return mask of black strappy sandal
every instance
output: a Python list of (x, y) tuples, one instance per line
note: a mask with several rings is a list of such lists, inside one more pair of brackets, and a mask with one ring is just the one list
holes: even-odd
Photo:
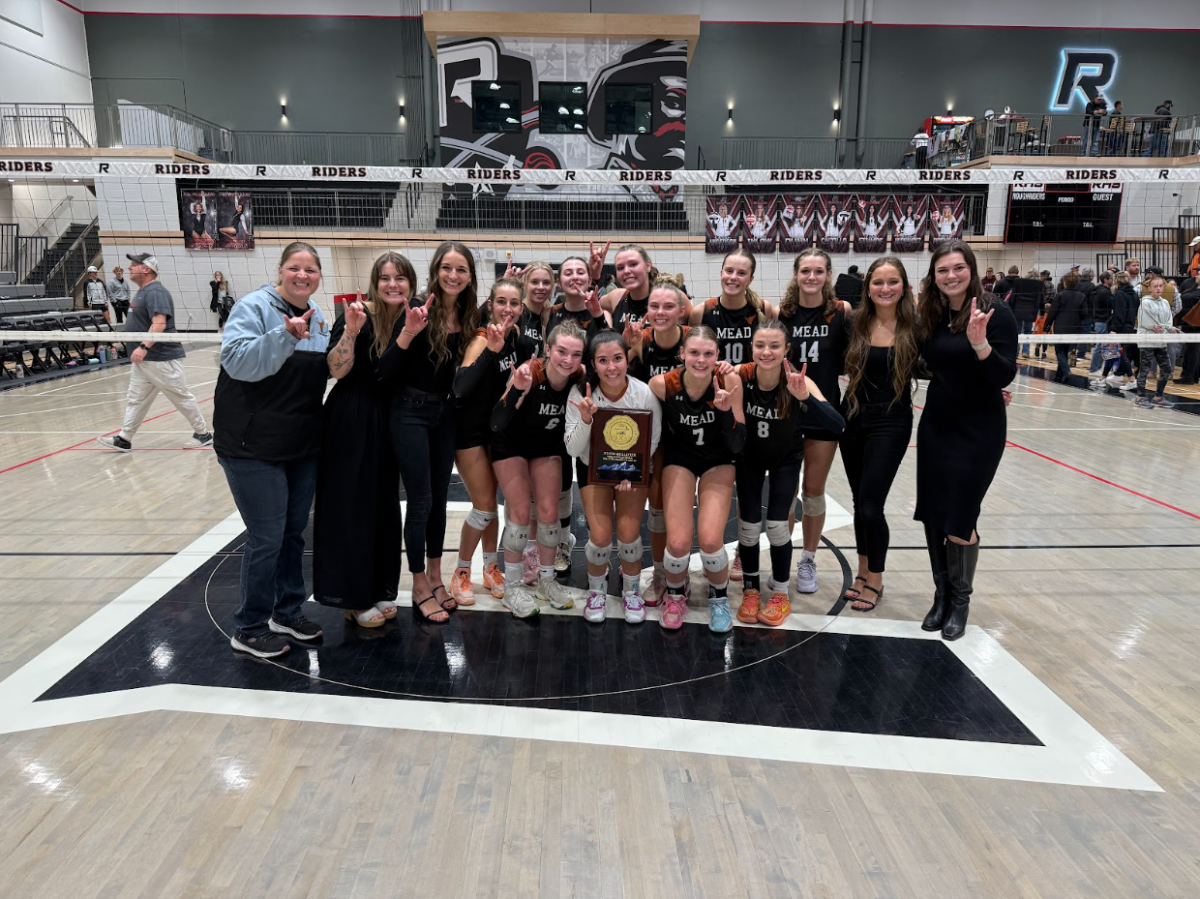
[(446, 594), (447, 598), (444, 600), (437, 600), (443, 609), (448, 612), (454, 612), (458, 607), (458, 603), (454, 598), (450, 596), (447, 589), (442, 583), (432, 588), (435, 600), (437, 590), (443, 590)]
[[(418, 620), (426, 623), (439, 625), (448, 623), (450, 619), (448, 611), (440, 606), (435, 596), (431, 594), (419, 602), (413, 603), (412, 608), (414, 618)], [(431, 600), (439, 606), (430, 612), (426, 612), (422, 607)], [(429, 616), (435, 615), (441, 612), (446, 612), (446, 619), (436, 619)]]
[[(868, 590), (875, 594), (875, 600), (868, 599), (860, 593), (859, 599), (853, 601), (851, 607), (853, 611), (869, 612), (875, 609), (882, 598), (884, 589), (883, 586), (877, 589), (864, 582), (863, 590)], [(866, 608), (855, 608), (853, 602), (864, 604)]]
[[(859, 601), (861, 597), (861, 591), (852, 584), (852, 586), (846, 589), (843, 594), (843, 600), (851, 602)], [(861, 576), (855, 576), (854, 582), (862, 581), (865, 585), (865, 578)]]

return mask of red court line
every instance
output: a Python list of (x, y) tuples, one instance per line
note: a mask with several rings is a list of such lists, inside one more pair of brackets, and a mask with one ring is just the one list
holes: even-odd
[[(78, 448), (91, 442), (96, 438), (90, 438), (73, 445), (36, 457), (0, 470), (1, 475), (26, 466)], [(178, 412), (175, 408), (147, 419), (143, 423), (150, 422)], [(105, 433), (100, 436), (109, 436), (119, 433), (120, 428)], [(211, 401), (212, 397), (197, 401), (203, 403)]]
[(1184, 515), (1196, 520), (1200, 520), (1200, 515), (1178, 507), (1166, 502), (1124, 486), (1087, 471), (1071, 465), (1055, 458), (1009, 440), (1006, 445), (1026, 452), (1102, 483)]

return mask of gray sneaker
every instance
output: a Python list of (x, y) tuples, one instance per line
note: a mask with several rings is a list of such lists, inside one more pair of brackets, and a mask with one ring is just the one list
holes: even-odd
[(105, 447), (119, 452), (126, 453), (131, 452), (132, 448), (131, 442), (118, 435), (112, 436), (101, 436), (97, 438), (97, 442)]
[(797, 563), (797, 591), (800, 593), (809, 594), (817, 592), (818, 588), (818, 584), (815, 560), (802, 560)]
[(182, 444), (182, 449), (201, 449), (213, 446), (213, 436), (211, 432), (201, 434), (195, 434)]
[(539, 608), (532, 592), (523, 584), (506, 585), (505, 596), (500, 600), (504, 606), (509, 609), (514, 617), (523, 619), (539, 614)]
[(536, 599), (547, 602), (556, 610), (564, 610), (573, 608), (574, 600), (571, 590), (559, 583), (553, 576), (540, 578), (536, 587)]
[(557, 547), (555, 561), (555, 567), (556, 571), (563, 572), (570, 570), (572, 552), (576, 544), (576, 537), (572, 534), (568, 534), (568, 539), (559, 543)]

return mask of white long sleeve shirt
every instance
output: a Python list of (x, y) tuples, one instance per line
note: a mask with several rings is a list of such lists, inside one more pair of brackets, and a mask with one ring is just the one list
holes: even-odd
[(1137, 318), (1137, 346), (1150, 348), (1167, 346), (1167, 340), (1159, 339), (1159, 334), (1153, 330), (1154, 325), (1160, 325), (1165, 333), (1173, 330), (1173, 318), (1170, 304), (1164, 298), (1156, 299), (1151, 296), (1142, 297)]
[[(627, 387), (623, 395), (615, 401), (610, 401), (599, 388), (593, 390), (592, 399), (600, 409), (649, 410), (652, 414), (652, 427), (650, 451), (652, 456), (659, 444), (661, 433), (661, 405), (646, 383), (636, 378), (629, 377)], [(582, 401), (584, 392), (580, 384), (571, 389), (566, 412), (565, 433), (565, 444), (569, 454), (586, 462), (590, 444), (591, 424), (582, 422), (579, 411), (573, 403)]]

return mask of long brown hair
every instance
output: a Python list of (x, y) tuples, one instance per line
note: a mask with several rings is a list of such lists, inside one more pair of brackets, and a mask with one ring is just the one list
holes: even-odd
[(470, 273), (470, 284), (462, 290), (457, 299), (460, 327), (462, 336), (454, 361), (455, 365), (460, 364), (465, 353), (466, 347), (479, 325), (480, 317), (477, 294), (477, 276), (473, 254), (469, 248), (457, 241), (445, 241), (437, 248), (431, 261), (429, 272), (429, 284), (426, 302), (428, 309), (428, 338), (430, 350), (430, 358), (439, 364), (449, 361), (452, 356), (448, 347), (448, 334), (445, 309), (440, 293), (439, 270), (444, 257), (451, 252), (457, 253), (465, 259)]
[(822, 294), (824, 302), (823, 315), (829, 318), (837, 309), (837, 301), (832, 278), (832, 262), (828, 253), (818, 247), (811, 247), (802, 251), (796, 258), (793, 265), (793, 277), (789, 283), (779, 309), (780, 316), (794, 316), (798, 312), (800, 293), (797, 279), (800, 266), (805, 258), (818, 257), (824, 260), (827, 272), (826, 280), (822, 288)]
[(935, 273), (938, 263), (945, 257), (954, 253), (962, 254), (970, 270), (971, 276), (962, 308), (951, 315), (950, 329), (952, 333), (964, 332), (971, 316), (970, 298), (978, 298), (978, 308), (982, 311), (991, 305), (991, 296), (986, 296), (980, 279), (976, 257), (968, 244), (959, 240), (951, 240), (938, 246), (933, 252), (927, 274), (923, 282), (922, 300), (918, 312), (918, 334), (920, 339), (927, 339), (940, 324), (949, 305), (949, 301), (937, 286)]
[(870, 348), (870, 326), (876, 319), (876, 305), (870, 294), (870, 284), (874, 273), (882, 266), (892, 266), (900, 273), (903, 293), (897, 307), (897, 319), (894, 345), (887, 351), (893, 368), (894, 403), (902, 398), (910, 386), (919, 352), (916, 332), (918, 311), (906, 270), (900, 259), (894, 256), (885, 256), (874, 260), (865, 274), (863, 299), (852, 320), (851, 333), (845, 359), (845, 370), (850, 382), (846, 393), (848, 418), (859, 411), (858, 388), (862, 381)]
[[(732, 257), (739, 257), (747, 259), (750, 263), (751, 277), (755, 274), (757, 265), (756, 258), (752, 252), (744, 248), (736, 248), (725, 255), (721, 265), (722, 269), (727, 261)], [(764, 311), (762, 298), (747, 285), (744, 291), (747, 302), (754, 308), (761, 318)]]
[[(787, 388), (787, 373), (781, 360), (780, 367), (779, 389), (777, 394), (776, 407), (780, 419), (786, 419), (793, 399)], [(789, 334), (787, 326), (777, 319), (770, 319), (761, 322), (755, 330), (755, 338), (761, 333), (772, 332), (778, 333), (783, 341), (783, 356), (785, 360), (787, 356)]]
[(369, 302), (367, 309), (374, 332), (372, 349), (376, 358), (381, 357), (392, 340), (392, 334), (395, 324), (405, 307), (391, 305), (383, 301), (378, 291), (378, 283), (385, 265), (391, 264), (395, 266), (398, 274), (409, 281), (409, 300), (414, 299), (418, 284), (415, 269), (410, 261), (404, 255), (388, 250), (376, 259), (371, 269), (367, 297)]

